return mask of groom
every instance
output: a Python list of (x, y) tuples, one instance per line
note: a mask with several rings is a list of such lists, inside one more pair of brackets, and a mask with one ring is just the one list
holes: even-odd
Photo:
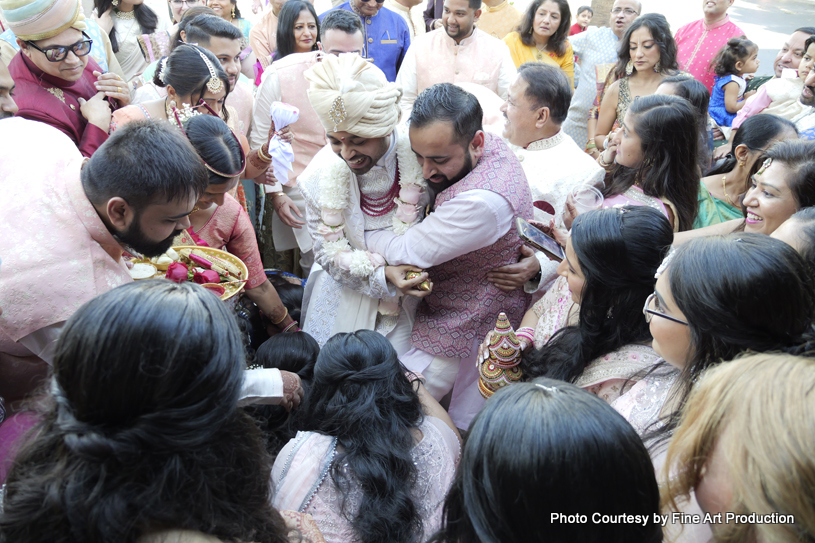
[(307, 96), (326, 131), (329, 144), (317, 153), (297, 180), (306, 205), (306, 224), (313, 241), (315, 264), (310, 274), (303, 302), (303, 328), (322, 345), (336, 333), (372, 329), (386, 336), (400, 354), (408, 349), (417, 298), (428, 293), (413, 288), (428, 278), (426, 274), (405, 282), (406, 267), (385, 266), (385, 260), (367, 250), (364, 238), (365, 231), (398, 228), (402, 231), (417, 221), (416, 210), (425, 184), (407, 135), (395, 130), (401, 115), (399, 104), (401, 89), (386, 79), (382, 71), (355, 53), (324, 57), (304, 74), (310, 85)]

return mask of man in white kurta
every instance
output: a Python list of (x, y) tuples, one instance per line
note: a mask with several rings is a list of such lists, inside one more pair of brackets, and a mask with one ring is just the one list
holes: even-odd
[[(605, 171), (570, 138), (560, 127), (565, 118), (571, 93), (568, 79), (556, 66), (540, 63), (523, 65), (509, 91), (509, 96), (502, 109), (506, 118), (503, 136), (511, 143), (529, 182), (535, 208), (534, 219), (548, 225), (553, 218), (558, 228), (563, 228), (562, 215), (567, 198), (576, 187), (587, 184), (598, 187), (603, 187)], [(540, 271), (540, 279), (526, 285), (527, 290), (537, 290), (539, 286), (547, 287), (556, 277), (557, 263), (550, 260), (541, 252), (536, 253), (539, 269), (531, 259), (529, 273)]]
[(315, 156), (327, 143), (325, 130), (307, 97), (308, 83), (304, 76), (305, 71), (314, 66), (324, 54), (361, 53), (363, 46), (362, 24), (358, 16), (345, 10), (333, 10), (324, 17), (321, 27), (321, 37), (322, 51), (292, 54), (274, 63), (264, 72), (261, 84), (258, 88), (254, 104), (250, 148), (257, 149), (267, 142), (271, 125), (270, 109), (274, 102), (283, 102), (299, 108), (299, 119), (290, 125), (294, 138), (291, 144), (295, 157), (287, 179), (274, 179), (272, 168), (256, 181), (265, 187), (266, 198), (270, 199), (276, 213), (263, 219), (264, 228), (271, 228), (275, 250), (282, 251), (299, 248), (301, 252), (300, 265), (306, 277), (314, 261), (311, 236), (304, 226), (305, 203), (298, 187), (298, 178)]
[(574, 52), (579, 61), (579, 79), (563, 129), (581, 149), (585, 147), (588, 140), (594, 137), (587, 134), (587, 125), (589, 113), (597, 93), (596, 67), (603, 64), (612, 64), (617, 62), (617, 51), (620, 39), (641, 11), (640, 1), (635, 0), (616, 0), (611, 11), (608, 27), (589, 27), (587, 31), (568, 37)]
[(476, 28), (475, 24), (481, 12), (481, 0), (445, 0), (445, 9), (442, 19), (443, 27), (416, 38), (408, 50), (397, 77), (397, 83), (403, 88), (402, 109), (408, 115), (416, 98), (425, 89), (437, 83), (474, 83), (484, 86), (503, 98), (516, 72), (508, 47), (500, 40)]
[[(395, 268), (385, 266), (384, 259), (367, 251), (364, 234), (369, 230), (397, 228), (400, 210), (394, 202), (397, 196), (403, 201), (412, 199), (402, 191), (406, 185), (416, 186), (412, 196), (420, 196), (424, 186), (420, 168), (406, 136), (395, 130), (402, 113), (398, 104), (401, 93), (397, 85), (388, 82), (383, 72), (356, 54), (342, 54), (337, 57), (327, 56), (304, 74), (310, 85), (307, 95), (326, 131), (329, 144), (318, 153), (297, 181), (306, 205), (306, 225), (312, 238), (315, 262), (310, 275), (303, 301), (303, 328), (322, 345), (336, 333), (372, 329), (386, 336), (400, 354), (408, 348), (416, 301), (409, 295), (403, 300), (395, 285), (403, 282), (388, 274)], [(410, 288), (428, 278), (424, 273), (402, 291), (423, 294)], [(400, 224), (404, 228), (418, 219), (415, 215), (411, 220)]]

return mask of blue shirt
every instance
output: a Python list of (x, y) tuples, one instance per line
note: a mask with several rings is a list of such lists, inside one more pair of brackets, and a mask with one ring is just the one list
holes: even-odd
[[(360, 17), (362, 21), (364, 41), (363, 57), (372, 60), (373, 64), (383, 71), (388, 81), (395, 82), (397, 74), (410, 43), (410, 34), (407, 24), (401, 16), (383, 6), (374, 17)], [(348, 1), (332, 9), (341, 9), (355, 13)], [(320, 16), (321, 23), (324, 17), (327, 11)]]

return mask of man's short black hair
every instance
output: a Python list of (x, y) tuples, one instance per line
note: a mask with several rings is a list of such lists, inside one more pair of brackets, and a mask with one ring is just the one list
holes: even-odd
[(210, 45), (212, 37), (224, 38), (234, 40), (240, 40), (243, 36), (240, 30), (235, 26), (222, 18), (215, 15), (203, 14), (197, 16), (188, 23), (185, 28), (186, 43), (195, 44), (205, 48)]
[(478, 101), (474, 95), (451, 83), (440, 83), (426, 89), (416, 98), (410, 118), (410, 125), (418, 128), (422, 128), (435, 122), (443, 122), (452, 124), (456, 138), (462, 145), (468, 145), (478, 131), (482, 130), (483, 111)]
[(206, 168), (193, 147), (182, 132), (165, 121), (152, 120), (130, 123), (115, 131), (81, 169), (82, 184), (87, 197), (93, 204), (101, 205), (114, 197), (121, 197), (137, 212), (154, 203), (168, 203), (192, 196), (199, 197), (207, 188), (209, 181)]
[(363, 31), (362, 23), (359, 16), (349, 11), (341, 9), (329, 10), (323, 18), (320, 24), (320, 28), (321, 34), (320, 38), (323, 39), (326, 31), (332, 29), (341, 31), (351, 35)]
[(530, 62), (520, 65), (518, 73), (528, 85), (524, 95), (534, 103), (535, 108), (548, 107), (552, 121), (560, 125), (566, 120), (572, 95), (571, 85), (563, 70), (553, 65), (535, 62)]

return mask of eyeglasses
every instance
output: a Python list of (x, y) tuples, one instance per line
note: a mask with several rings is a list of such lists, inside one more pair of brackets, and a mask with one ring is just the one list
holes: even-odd
[[(385, 0), (375, 0), (377, 4), (381, 4), (384, 3)], [(358, 0), (361, 2), (366, 3), (370, 1), (371, 0)]]
[(188, 7), (192, 7), (197, 5), (200, 3), (199, 0), (171, 0), (171, 3), (176, 7), (183, 7), (184, 4), (187, 4)]
[(643, 314), (645, 317), (646, 323), (650, 323), (654, 315), (658, 316), (677, 323), (682, 325), (689, 326), (688, 322), (672, 317), (656, 310), (653, 310), (649, 308), (653, 300), (655, 300), (657, 294), (655, 292), (647, 297), (643, 309)]
[(618, 7), (611, 10), (611, 14), (615, 15), (619, 15), (620, 13), (624, 13), (627, 15), (638, 15), (638, 12), (632, 9), (628, 8), (623, 9)]
[(73, 52), (78, 57), (82, 57), (86, 56), (90, 53), (93, 42), (83, 31), (82, 34), (86, 39), (67, 46), (50, 46), (43, 49), (39, 47), (31, 41), (24, 42), (44, 54), (47, 60), (51, 62), (60, 62), (67, 58), (69, 52)]

